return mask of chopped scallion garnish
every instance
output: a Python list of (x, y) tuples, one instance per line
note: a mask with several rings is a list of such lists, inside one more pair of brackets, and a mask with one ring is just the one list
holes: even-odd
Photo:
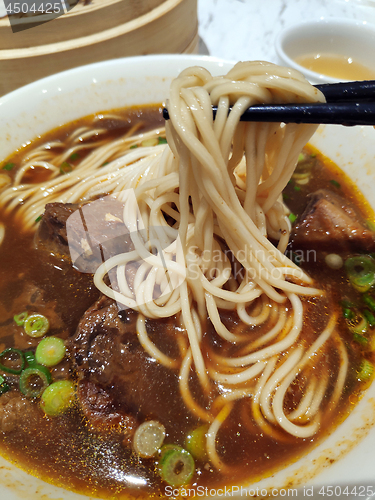
[(161, 144), (167, 144), (167, 142), (166, 138), (162, 137), (159, 136), (158, 139), (158, 143)]
[(49, 323), (48, 319), (44, 316), (40, 314), (35, 314), (28, 316), (24, 323), (24, 328), (26, 333), (31, 337), (35, 338), (42, 337), (48, 331), (49, 327)]
[(359, 368), (357, 377), (359, 381), (364, 382), (368, 381), (372, 376), (374, 372), (374, 366), (371, 362), (366, 359), (364, 359), (361, 363), (360, 367)]
[(1, 168), (4, 170), (10, 171), (14, 168), (15, 164), (13, 163), (7, 163)]
[(195, 472), (195, 465), (193, 457), (189, 452), (178, 446), (174, 446), (164, 449), (162, 446), (159, 464), (160, 475), (165, 482), (174, 487), (178, 487), (186, 484), (190, 482)]
[(60, 414), (65, 412), (72, 404), (74, 400), (75, 394), (75, 388), (74, 383), (68, 380), (61, 380), (53, 383), (46, 388), (43, 393), (41, 399), (40, 405), (43, 410), (47, 415), (52, 416), (56, 416)]
[(374, 312), (375, 312), (375, 301), (371, 295), (367, 293), (368, 294), (364, 294), (362, 297), (363, 302)]
[(333, 179), (331, 180), (330, 181), (330, 182), (333, 186), (337, 188), (341, 188), (341, 186), (339, 182)]
[(4, 378), (5, 377), (0, 376), (0, 395), (4, 394), (5, 392), (9, 391), (9, 387)]
[(362, 335), (358, 333), (353, 333), (353, 340), (358, 343), (364, 347), (367, 346), (368, 342), (368, 338), (363, 335)]
[(138, 148), (138, 145), (136, 144), (132, 144), (134, 145), (131, 145), (129, 149), (134, 149)]
[(346, 320), (348, 327), (352, 333), (357, 334), (361, 334), (361, 335), (367, 332), (368, 327), (368, 323), (366, 318), (362, 314), (357, 311), (354, 315), (354, 317), (347, 318)]
[(25, 359), (29, 366), (34, 366), (36, 363), (36, 361), (34, 353), (32, 351), (28, 351), (24, 353), (24, 355)]
[(296, 221), (297, 217), (295, 214), (291, 213), (290, 213), (288, 217), (289, 217), (289, 219), (292, 224)]
[(72, 153), (69, 158), (72, 161), (74, 161), (80, 158), (79, 154), (77, 153)]
[(55, 337), (46, 337), (40, 341), (36, 349), (35, 358), (38, 363), (49, 367), (54, 366), (61, 362), (65, 356), (66, 350), (64, 342), (61, 338)]
[(61, 174), (65, 174), (70, 173), (73, 169), (72, 165), (65, 161), (65, 162), (62, 163), (60, 167), (60, 172)]
[(19, 381), (19, 387), (21, 392), (28, 397), (34, 398), (39, 397), (48, 386), (52, 380), (50, 372), (44, 367), (34, 365), (34, 366), (27, 368), (21, 373)]
[[(0, 370), (10, 374), (20, 375), (25, 366), (25, 358), (23, 352), (18, 349), (12, 348), (6, 348), (0, 355)], [(4, 357), (6, 359), (3, 361)]]
[(190, 432), (186, 438), (185, 443), (186, 448), (191, 454), (195, 459), (205, 461), (203, 460), (207, 460), (206, 443), (206, 435), (208, 431), (209, 425), (207, 424), (203, 424)]
[(371, 327), (375, 326), (375, 317), (372, 313), (372, 312), (367, 309), (364, 309), (363, 312), (363, 314), (367, 320), (370, 327)]
[(349, 280), (354, 288), (359, 292), (363, 293), (369, 290), (375, 283), (375, 260), (369, 256), (365, 255), (358, 255), (360, 256), (349, 257), (345, 262), (345, 267)]
[(42, 217), (42, 215), (40, 215), (35, 219), (35, 223), (37, 223), (41, 221)]
[(26, 320), (28, 316), (28, 312), (26, 311), (24, 311), (14, 316), (13, 318), (15, 322), (18, 326), (23, 326), (25, 321)]

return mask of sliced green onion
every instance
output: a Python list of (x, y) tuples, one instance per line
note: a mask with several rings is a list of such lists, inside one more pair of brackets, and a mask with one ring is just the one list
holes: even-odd
[(167, 142), (166, 138), (162, 137), (159, 136), (158, 139), (158, 143), (161, 144), (167, 144)]
[(337, 181), (333, 179), (331, 179), (330, 182), (333, 186), (337, 188), (341, 188), (341, 184)]
[(134, 435), (133, 444), (136, 454), (140, 456), (145, 458), (149, 458), (155, 455), (158, 451), (162, 445), (165, 437), (165, 428), (160, 422), (153, 420), (142, 423), (137, 429)]
[(141, 145), (144, 147), (152, 147), (157, 145), (158, 143), (158, 139), (154, 137), (155, 138), (152, 138), (146, 139), (141, 142)]
[(49, 372), (49, 377), (43, 368), (37, 365), (34, 366), (27, 368), (21, 373), (19, 381), (19, 385), (20, 391), (28, 397), (34, 398), (39, 397), (48, 386), (51, 380), (51, 376)]
[(355, 318), (355, 314), (353, 310), (349, 308), (343, 308), (343, 316), (345, 319), (352, 320)]
[(138, 148), (138, 145), (136, 144), (132, 144), (134, 145), (131, 145), (129, 149), (134, 149)]
[(192, 455), (181, 447), (176, 446), (169, 449), (163, 453), (163, 447), (162, 450), (162, 455), (159, 462), (160, 475), (165, 482), (174, 487), (178, 487), (189, 483), (193, 476), (195, 471), (195, 464)]
[(300, 186), (296, 186), (296, 184), (293, 188), (294, 190), (298, 192), (301, 191), (301, 187)]
[(28, 351), (24, 353), (24, 355), (25, 359), (29, 366), (34, 366), (36, 363), (36, 361), (34, 353), (32, 351)]
[(188, 434), (185, 441), (185, 446), (187, 451), (189, 451), (194, 458), (202, 461), (207, 460), (206, 443), (206, 435), (209, 427), (207, 423), (198, 427)]
[(367, 347), (369, 341), (368, 338), (361, 334), (357, 333), (353, 333), (353, 340), (361, 345), (361, 346), (366, 347)]
[(298, 157), (298, 162), (302, 162), (305, 158), (305, 155), (302, 153), (300, 153)]
[(345, 268), (349, 279), (353, 287), (358, 291), (362, 293), (366, 292), (374, 285), (375, 281), (375, 261), (370, 256), (364, 255), (360, 255), (346, 259), (345, 264)]
[(80, 158), (79, 154), (77, 153), (72, 153), (69, 158), (72, 161), (74, 161)]
[(362, 297), (364, 303), (374, 312), (375, 312), (375, 301), (372, 297), (372, 296), (368, 294), (364, 294)]
[(35, 223), (41, 222), (39, 221), (42, 219), (42, 215), (40, 215), (35, 219)]
[(364, 359), (361, 364), (359, 368), (357, 377), (359, 381), (364, 382), (368, 381), (372, 376), (374, 372), (374, 366), (371, 362), (366, 359)]
[(375, 222), (371, 220), (366, 220), (366, 224), (367, 226), (370, 230), (375, 232)]
[(47, 318), (43, 315), (39, 314), (35, 314), (28, 316), (24, 323), (24, 327), (25, 331), (30, 337), (37, 338), (42, 337), (49, 329), (49, 322)]
[(103, 163), (102, 166), (108, 165), (109, 163), (109, 161), (107, 161)]
[(46, 388), (43, 393), (41, 398), (40, 405), (45, 413), (50, 416), (56, 416), (63, 413), (71, 406), (74, 401), (75, 395), (75, 385), (70, 380), (61, 380), (53, 383)]
[(364, 317), (365, 317), (368, 322), (369, 326), (371, 327), (375, 326), (375, 317), (372, 313), (372, 312), (367, 309), (364, 309), (363, 312)]
[(15, 322), (18, 326), (23, 326), (25, 321), (26, 320), (28, 316), (28, 313), (29, 312), (25, 311), (19, 314), (14, 316), (13, 318)]
[(12, 368), (11, 366), (5, 365), (1, 362), (0, 363), (0, 370), (12, 374), (20, 375), (25, 366), (25, 360), (23, 352), (17, 349), (13, 348), (6, 348), (0, 355), (0, 360), (2, 361), (4, 356), (5, 357), (13, 357), (14, 353), (18, 358), (17, 363), (18, 367), (16, 368)]
[(6, 392), (10, 389), (8, 385), (5, 381), (4, 377), (0, 376), (0, 395), (4, 394)]
[(293, 179), (300, 180), (304, 180), (308, 179), (311, 175), (311, 173), (309, 172), (303, 172), (299, 173), (294, 173), (292, 176)]
[(66, 348), (64, 342), (61, 338), (55, 337), (46, 337), (40, 341), (36, 349), (35, 358), (38, 363), (49, 367), (54, 366), (61, 362), (65, 356), (66, 352)]
[(291, 213), (290, 213), (288, 217), (289, 217), (289, 219), (292, 224), (296, 221), (297, 217), (295, 214)]
[(290, 199), (289, 195), (285, 193), (282, 193), (283, 200), (286, 201)]
[(72, 165), (65, 161), (65, 162), (62, 163), (60, 167), (60, 172), (61, 174), (65, 174), (70, 173), (73, 169)]
[(14, 168), (15, 164), (13, 163), (7, 163), (1, 168), (4, 170), (10, 171)]
[(363, 334), (367, 332), (368, 327), (368, 323), (366, 318), (361, 313), (357, 312), (356, 313), (354, 317), (346, 320), (348, 327), (350, 331), (356, 334)]

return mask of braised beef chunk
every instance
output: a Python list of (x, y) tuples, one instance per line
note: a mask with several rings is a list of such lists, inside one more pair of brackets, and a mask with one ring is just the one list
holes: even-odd
[(106, 431), (109, 426), (120, 426), (125, 438), (129, 441), (133, 435), (137, 425), (136, 419), (132, 416), (118, 410), (116, 406), (115, 402), (108, 392), (101, 386), (83, 378), (78, 384), (77, 393), (81, 408), (85, 417), (95, 429)]
[(45, 210), (39, 223), (35, 238), (35, 245), (37, 249), (43, 249), (60, 256), (68, 258), (69, 254), (66, 225), (67, 219), (78, 209), (78, 204), (50, 203), (45, 206)]
[(292, 248), (310, 248), (323, 251), (336, 252), (351, 252), (356, 251), (375, 252), (375, 233), (366, 227), (364, 219), (352, 205), (345, 199), (333, 192), (325, 189), (321, 189), (310, 195), (310, 200), (305, 210), (296, 226), (291, 236)]
[(80, 205), (57, 203), (47, 204), (36, 234), (35, 243), (37, 248), (46, 250), (51, 253), (71, 259), (75, 268), (82, 272), (89, 273), (94, 273), (97, 268), (103, 261), (116, 254), (132, 250), (133, 246), (126, 227), (123, 223), (123, 214), (124, 204), (111, 197), (107, 196), (86, 204)]
[[(138, 342), (136, 331), (136, 321), (138, 313), (128, 309), (119, 311), (117, 304), (103, 295), (85, 314), (81, 320), (75, 335), (68, 341), (68, 349), (79, 380), (78, 400), (86, 417), (93, 426), (99, 428), (104, 425), (111, 425), (118, 422), (123, 426), (134, 427), (134, 421), (141, 422), (146, 418), (156, 418), (160, 421), (171, 421), (176, 413), (181, 411), (182, 404), (178, 395), (178, 373), (164, 367), (149, 356)], [(171, 337), (174, 333), (175, 325), (169, 320), (153, 320), (151, 327), (156, 336), (165, 339), (165, 345), (172, 344)], [(177, 354), (172, 352), (172, 357)]]

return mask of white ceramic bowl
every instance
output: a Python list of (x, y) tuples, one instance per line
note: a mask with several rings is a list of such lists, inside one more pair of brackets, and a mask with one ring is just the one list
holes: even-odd
[[(233, 64), (203, 56), (178, 56), (163, 55), (120, 59), (78, 68), (40, 80), (0, 98), (0, 162), (21, 145), (57, 126), (96, 111), (131, 105), (161, 102), (167, 97), (170, 81), (185, 67), (198, 64), (205, 67), (215, 74), (226, 72)], [(314, 488), (314, 498), (320, 499), (324, 498), (317, 485), (338, 486), (343, 491), (346, 486), (361, 485), (365, 487), (374, 483), (375, 443), (375, 383), (345, 421), (323, 442), (309, 454), (280, 472), (252, 486), (249, 497), (257, 493), (263, 497), (262, 488), (269, 488), (272, 496), (296, 496), (295, 488), (299, 487), (298, 498), (305, 496)], [(320, 128), (311, 142), (342, 168), (357, 184), (375, 209), (375, 167), (373, 159), (375, 155), (375, 132), (373, 128), (328, 126)], [(6, 500), (32, 500), (49, 499), (74, 500), (87, 498), (45, 483), (16, 468), (0, 457), (0, 498)], [(360, 500), (365, 500), (370, 490), (365, 489), (361, 491)], [(345, 500), (359, 497), (355, 495), (348, 496), (344, 495)]]
[(276, 38), (275, 47), (281, 64), (300, 70), (310, 82), (315, 84), (324, 82), (331, 83), (343, 80), (309, 70), (295, 62), (296, 58), (310, 54), (328, 53), (351, 58), (361, 64), (375, 70), (375, 26), (364, 21), (336, 18), (323, 18), (315, 21), (308, 21), (288, 27), (281, 31)]

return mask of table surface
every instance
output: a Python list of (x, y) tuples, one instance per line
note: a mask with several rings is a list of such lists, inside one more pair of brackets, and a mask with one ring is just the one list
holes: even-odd
[(305, 20), (317, 20), (323, 17), (336, 17), (356, 19), (375, 24), (375, 0), (198, 0), (199, 32), (201, 39), (200, 52), (204, 52), (205, 48), (210, 55), (230, 60), (265, 60), (276, 63), (280, 62), (275, 52), (275, 38), (282, 29)]

